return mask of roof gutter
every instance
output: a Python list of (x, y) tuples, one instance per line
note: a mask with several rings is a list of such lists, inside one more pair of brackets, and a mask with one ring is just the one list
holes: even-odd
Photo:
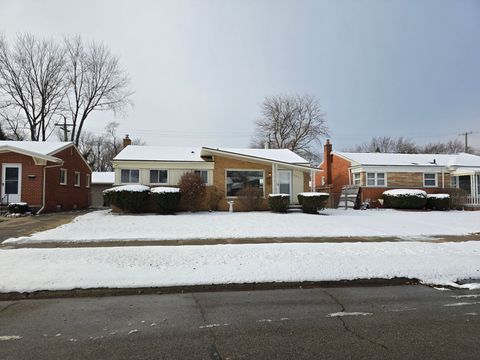
[(48, 165), (50, 166), (44, 166), (43, 173), (43, 185), (42, 202), (42, 206), (37, 213), (37, 214), (41, 214), (43, 211), (45, 207), (46, 203), (46, 169), (48, 169), (56, 167), (63, 166), (64, 162), (63, 161), (63, 159), (60, 164)]

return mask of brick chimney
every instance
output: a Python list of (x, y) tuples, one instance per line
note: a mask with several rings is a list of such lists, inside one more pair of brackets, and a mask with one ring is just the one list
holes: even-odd
[(333, 155), (331, 154), (332, 150), (332, 144), (331, 144), (329, 139), (327, 139), (325, 144), (324, 147), (324, 168), (325, 174), (326, 184), (332, 184), (332, 165)]
[(126, 134), (124, 139), (123, 140), (123, 148), (125, 148), (129, 145), (131, 145), (131, 139), (130, 139), (128, 134)]

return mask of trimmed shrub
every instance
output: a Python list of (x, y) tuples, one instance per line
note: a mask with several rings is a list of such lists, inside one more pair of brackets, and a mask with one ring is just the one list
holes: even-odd
[(153, 203), (155, 209), (158, 213), (163, 214), (174, 214), (178, 207), (180, 202), (181, 196), (180, 189), (172, 187), (157, 187), (151, 189), (151, 199)]
[(204, 199), (206, 194), (206, 187), (202, 179), (199, 174), (192, 172), (186, 172), (181, 178), (179, 182), (179, 186), (182, 197), (185, 201), (187, 207), (189, 211), (193, 212), (199, 210)]
[(427, 197), (427, 201), (426, 205), (427, 209), (434, 210), (449, 210), (451, 207), (451, 200), (450, 195), (446, 194), (428, 194)]
[(8, 209), (9, 213), (16, 214), (24, 214), (31, 211), (27, 203), (23, 202), (18, 202), (20, 203), (12, 203), (8, 204)]
[(103, 192), (106, 203), (114, 206), (120, 209), (121, 211), (135, 213), (145, 212), (148, 206), (150, 194), (150, 189), (148, 186), (138, 185), (126, 185), (124, 186), (120, 186), (104, 190)]
[(288, 194), (269, 194), (268, 202), (270, 211), (278, 213), (285, 213), (287, 212), (290, 200), (290, 195)]
[(395, 190), (388, 190), (383, 193), (384, 206), (385, 208), (404, 209), (424, 209), (426, 205), (427, 200), (427, 196), (426, 192), (422, 190), (402, 189), (397, 189)]
[(241, 210), (250, 211), (256, 211), (260, 210), (263, 202), (263, 190), (257, 187), (253, 186), (248, 186), (236, 192), (238, 197), (237, 201), (240, 206)]
[(308, 192), (298, 193), (298, 200), (302, 208), (302, 212), (312, 214), (317, 214), (319, 210), (321, 210), (325, 207), (330, 194), (326, 193)]

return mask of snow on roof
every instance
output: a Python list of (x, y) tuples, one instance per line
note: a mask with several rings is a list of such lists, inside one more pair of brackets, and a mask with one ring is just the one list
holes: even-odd
[(213, 148), (208, 147), (204, 148), (208, 151), (208, 149), (230, 153), (238, 154), (244, 156), (255, 157), (269, 160), (287, 163), (296, 164), (308, 164), (308, 161), (298, 155), (292, 151), (288, 149), (266, 149), (238, 148)]
[(288, 149), (260, 149), (238, 148), (188, 147), (145, 146), (136, 145), (129, 145), (118, 154), (113, 160), (129, 160), (152, 161), (166, 161), (175, 162), (179, 161), (186, 162), (201, 162), (206, 161), (201, 157), (202, 153), (207, 154), (209, 150), (219, 151), (227, 153), (235, 154), (294, 164), (309, 164), (306, 160)]
[(129, 145), (120, 152), (113, 160), (129, 160), (152, 161), (170, 161), (174, 162), (178, 161), (189, 162), (201, 162), (205, 161), (201, 157), (201, 148), (197, 147), (179, 147), (153, 146)]
[(115, 180), (115, 173), (113, 172), (92, 172), (92, 178), (91, 183), (94, 184), (113, 184)]
[(351, 161), (360, 165), (375, 165), (398, 166), (476, 166), (480, 167), (480, 156), (463, 153), (457, 154), (410, 154), (388, 153), (361, 153), (341, 152), (333, 151), (334, 154), (350, 159)]
[(70, 142), (58, 142), (48, 141), (44, 142), (36, 141), (0, 141), (0, 149), (11, 147), (19, 149), (24, 151), (36, 153), (42, 155), (49, 155), (53, 154), (59, 150), (73, 143)]

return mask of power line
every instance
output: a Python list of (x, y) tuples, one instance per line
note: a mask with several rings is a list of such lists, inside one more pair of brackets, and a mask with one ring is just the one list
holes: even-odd
[(475, 133), (472, 131), (467, 132), (466, 130), (466, 132), (458, 134), (458, 136), (464, 136), (465, 138), (465, 153), (469, 152), (468, 151), (468, 135)]

